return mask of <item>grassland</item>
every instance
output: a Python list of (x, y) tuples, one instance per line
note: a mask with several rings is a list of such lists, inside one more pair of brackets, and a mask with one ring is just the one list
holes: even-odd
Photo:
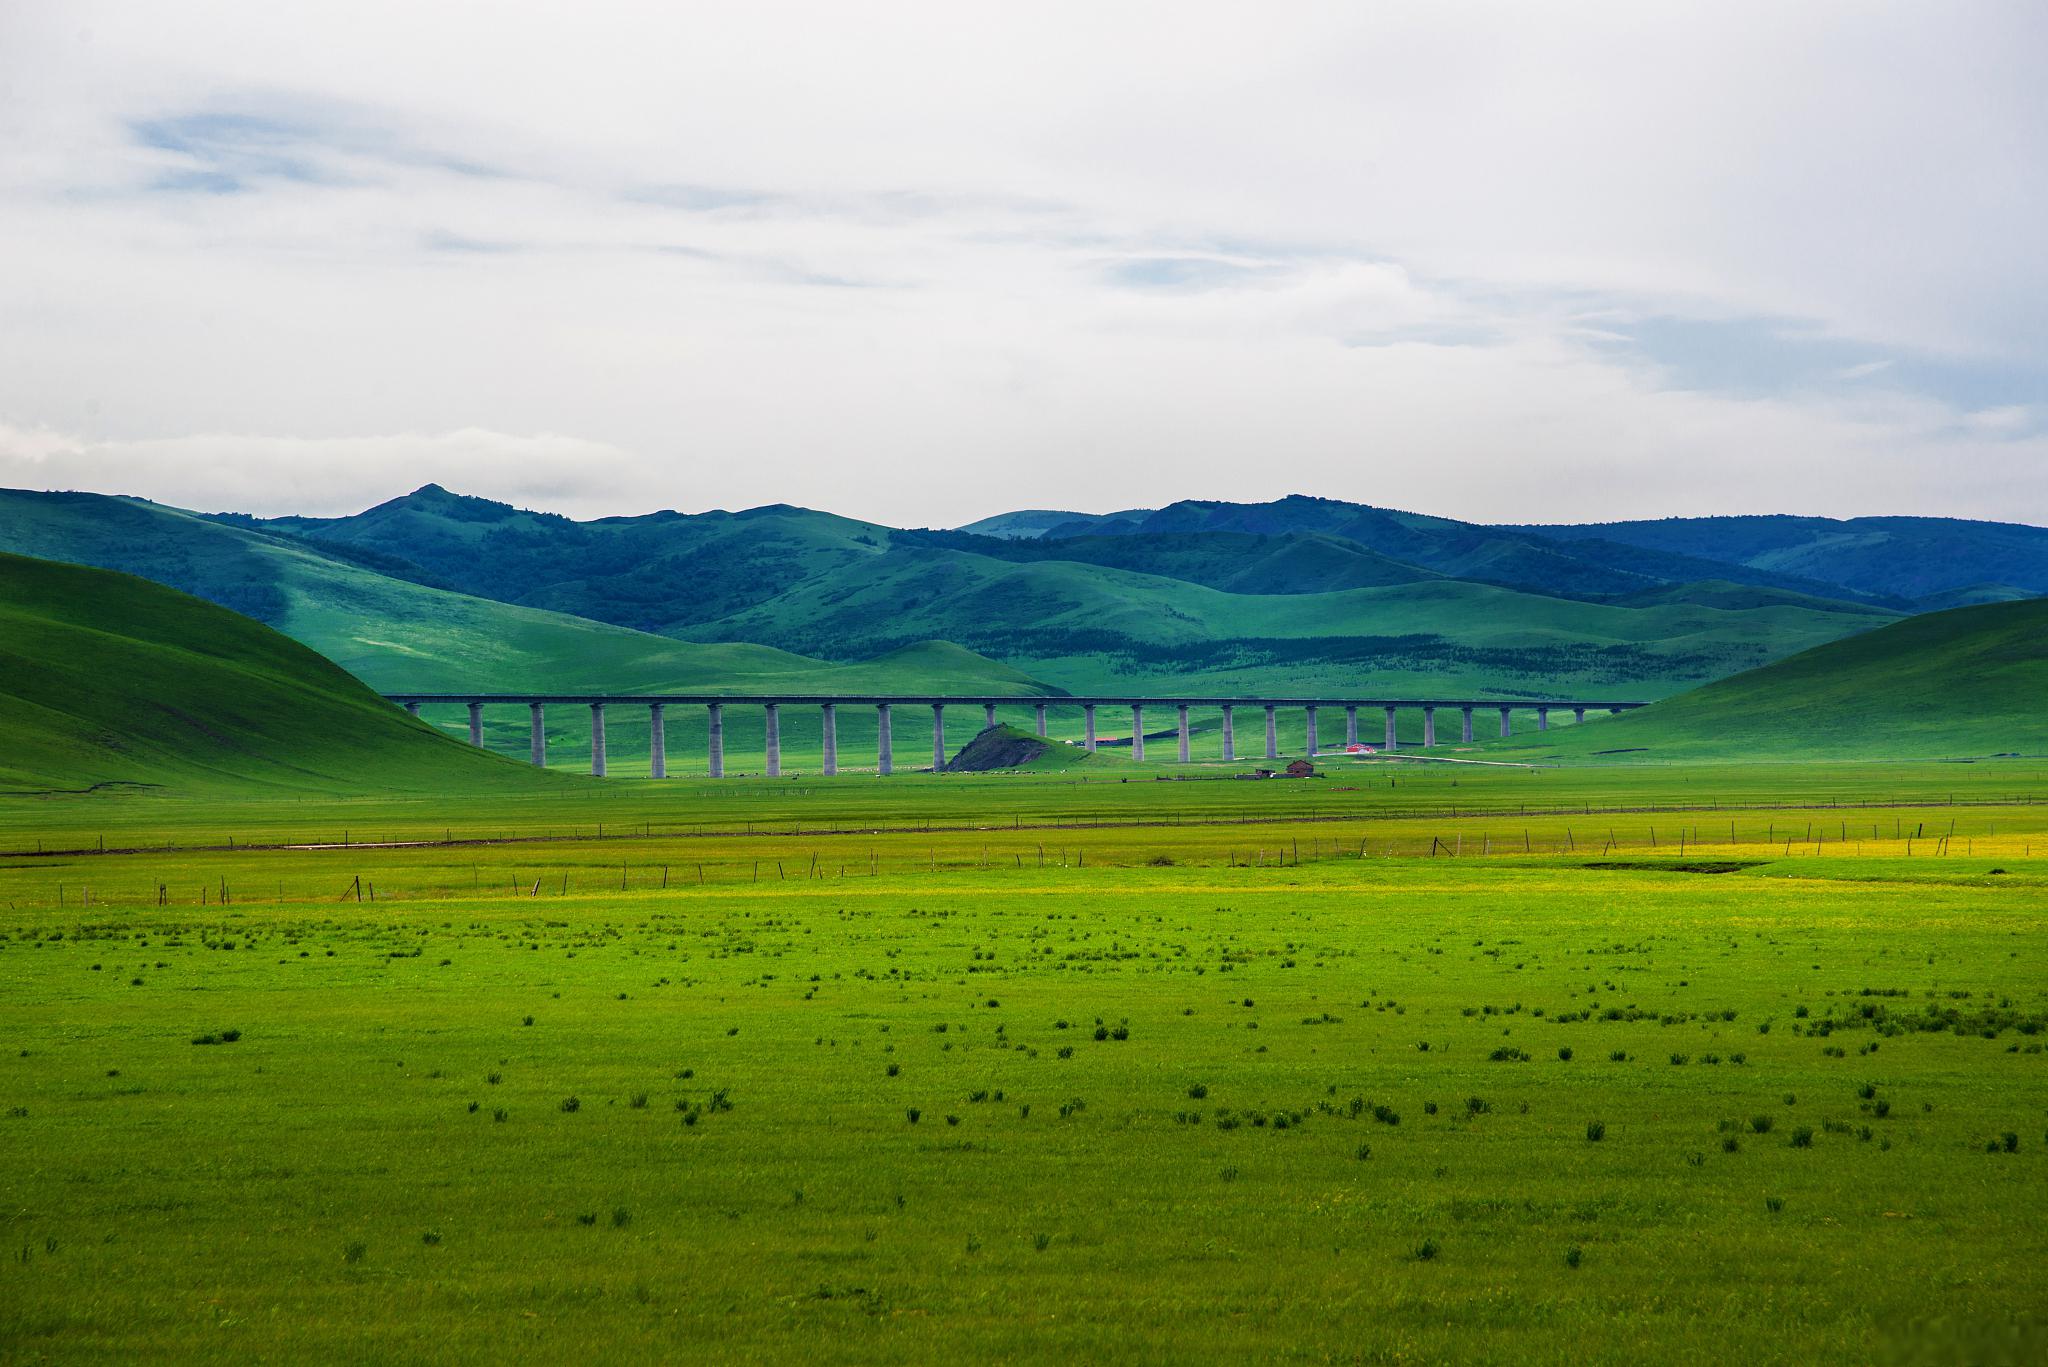
[(84, 567), (0, 554), (0, 792), (36, 794), (116, 786), (185, 793), (368, 792), (547, 791), (562, 782), (556, 776), (525, 773), (449, 742), (394, 710), (329, 660), (254, 621), (143, 579)]
[[(335, 665), (256, 623), (141, 580), (0, 558), (0, 1181), (0, 1356), (10, 1360), (943, 1360), (2039, 1361), (2048, 1350), (2048, 997), (2048, 761), (2037, 754), (1940, 761), (1498, 764), (1512, 742), (1405, 757), (1329, 757), (1319, 778), (1246, 781), (1244, 763), (1148, 764), (1063, 747), (1016, 773), (596, 781), (460, 746), (385, 704)], [(1969, 654), (1909, 632), (1860, 667), (1938, 654), (1951, 701), (2026, 688), (1996, 665), (2008, 622), (1994, 613)], [(986, 663), (928, 646), (903, 667), (944, 679)]]
[(1688, 692), (1642, 712), (1614, 718), (1596, 731), (1581, 728), (1521, 736), (1513, 745), (1495, 745), (1488, 752), (1505, 757), (1654, 760), (1746, 755), (1843, 759), (2048, 752), (2048, 721), (2040, 702), (2048, 693), (2048, 598), (1934, 611), (1828, 644)]
[[(662, 783), (559, 780), (550, 792), (292, 801), (70, 796), (0, 803), (0, 1170), (6, 1193), (0, 1350), (20, 1360), (529, 1357), (934, 1360), (2034, 1361), (2048, 1348), (2048, 936), (2048, 771), (2039, 763), (1668, 767), (1623, 770), (1381, 767), (1303, 783), (1162, 782), (1112, 760), (1090, 773)], [(308, 842), (359, 822), (346, 848), (247, 848), (262, 839)]]

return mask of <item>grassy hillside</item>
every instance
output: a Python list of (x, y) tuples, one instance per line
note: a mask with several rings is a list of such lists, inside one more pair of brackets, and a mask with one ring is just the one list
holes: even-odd
[(383, 701), (331, 661), (253, 620), (148, 581), (112, 572), (0, 554), (0, 793), (17, 794), (108, 784), (323, 792), (522, 790), (565, 780), (543, 776), (447, 741)]
[(1870, 517), (1847, 519), (1782, 516), (1670, 518), (1603, 524), (1502, 529), (1543, 535), (1571, 547), (1583, 538), (1626, 543), (1658, 552), (1706, 557), (1768, 572), (1829, 582), (1855, 591), (1917, 601), (1981, 585), (2010, 586), (2031, 594), (2048, 593), (2048, 530), (2027, 525), (1926, 517)]
[(346, 518), (236, 519), (251, 529), (305, 536), (410, 563), (413, 575), (474, 594), (655, 632), (741, 610), (806, 580), (828, 577), (847, 564), (883, 552), (890, 540), (889, 528), (785, 505), (691, 515), (669, 512), (577, 522), (556, 514), (532, 512), (430, 486)]
[(826, 583), (806, 584), (746, 613), (691, 630), (706, 639), (773, 640), (802, 651), (872, 653), (904, 640), (943, 636), (1079, 691), (1128, 687), (1365, 691), (1525, 691), (1556, 689), (1659, 696), (1866, 628), (1886, 618), (1858, 605), (1779, 603), (1734, 608), (1687, 602), (1625, 607), (1538, 596), (1466, 581), (1433, 579), (1387, 587), (1279, 595), (1230, 593), (1175, 579), (1058, 560), (1021, 563), (975, 554), (898, 549), (849, 568)]
[[(842, 691), (1048, 694), (1057, 690), (1015, 669), (921, 637), (876, 647), (880, 659), (827, 663), (759, 645), (690, 642), (409, 582), (350, 561), (286, 535), (231, 524), (137, 500), (0, 491), (0, 548), (137, 573), (256, 616), (337, 663), (379, 691), (695, 692)], [(648, 720), (641, 709), (622, 709), (607, 720), (614, 775), (646, 771)], [(550, 762), (568, 768), (588, 766), (589, 719), (557, 708), (550, 715)], [(496, 709), (486, 714), (488, 744), (517, 756), (528, 752), (524, 711)], [(677, 753), (702, 755), (706, 728), (703, 714), (691, 708), (669, 718), (668, 737)], [(759, 754), (763, 723), (758, 712), (736, 711), (728, 720), (727, 741), (735, 756)], [(794, 766), (816, 755), (820, 742), (815, 726), (803, 722), (786, 729), (785, 747)], [(850, 756), (872, 745), (874, 724), (867, 714), (848, 714), (840, 728)], [(466, 711), (445, 707), (427, 709), (429, 723), (466, 737)], [(908, 718), (897, 729), (904, 755), (920, 753)]]
[(972, 535), (962, 532), (898, 533), (898, 543), (966, 552), (1021, 563), (1059, 560), (1144, 573), (1237, 593), (1278, 594), (1308, 593), (1419, 582), (1444, 577), (1369, 550), (1354, 542), (1317, 533), (1291, 533), (1275, 536), (1230, 532), (1074, 536), (1056, 540)]
[[(1104, 535), (1129, 535), (1246, 533), (1268, 536), (1309, 533), (1351, 542), (1385, 556), (1441, 574), (1555, 596), (1602, 599), (1666, 584), (1703, 579), (1724, 579), (1828, 596), (1844, 592), (1826, 582), (1674, 548), (1661, 548), (1587, 536), (1565, 541), (1540, 534), (1544, 529), (1490, 526), (1330, 499), (1294, 495), (1258, 505), (1190, 499), (1157, 509), (1078, 519), (1046, 527), (1038, 534), (1049, 539)], [(1001, 517), (974, 524), (998, 535), (1012, 534)]]
[(1954, 609), (1915, 617), (1692, 690), (1643, 711), (1501, 745), (1499, 749), (1575, 757), (1610, 754), (1623, 759), (1821, 757), (1882, 759), (2048, 754), (2048, 599)]
[[(413, 564), (412, 575), (503, 600), (548, 607), (647, 630), (687, 634), (694, 625), (730, 617), (809, 584), (821, 584), (888, 551), (952, 549), (1019, 561), (1055, 559), (1153, 574), (1229, 591), (1268, 594), (1318, 592), (1449, 576), (1568, 598), (1600, 599), (1693, 580), (1722, 579), (1824, 596), (1841, 592), (1823, 583), (1755, 567), (1607, 540), (1558, 541), (1527, 533), (1325, 499), (1297, 497), (1250, 505), (1193, 501), (1099, 517), (1069, 517), (1049, 512), (1000, 516), (952, 533), (909, 532), (784, 505), (691, 515), (672, 512), (580, 522), (428, 487), (348, 518), (240, 521)], [(686, 597), (672, 591), (683, 580), (695, 587)]]

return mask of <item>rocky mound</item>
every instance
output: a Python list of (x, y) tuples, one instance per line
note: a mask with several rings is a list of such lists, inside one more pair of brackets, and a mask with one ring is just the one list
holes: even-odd
[(1008, 725), (999, 725), (982, 730), (947, 763), (947, 772), (980, 772), (1021, 767), (1044, 755), (1053, 745), (1049, 740)]

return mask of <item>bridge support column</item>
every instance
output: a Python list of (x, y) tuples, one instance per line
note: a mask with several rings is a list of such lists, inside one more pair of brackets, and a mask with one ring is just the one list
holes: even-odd
[(468, 703), (468, 729), (469, 743), (473, 746), (481, 747), (483, 743), (481, 715), (483, 705), (477, 701)]
[(1391, 705), (1385, 705), (1383, 710), (1385, 727), (1384, 750), (1390, 752), (1398, 750), (1397, 709)]
[(1319, 753), (1318, 720), (1318, 710), (1317, 705), (1311, 704), (1306, 707), (1306, 754), (1312, 758)]
[(1511, 735), (1511, 709), (1507, 707), (1498, 708), (1500, 723), (1500, 736), (1505, 739)]
[(836, 704), (826, 703), (821, 708), (821, 731), (823, 755), (822, 772), (829, 777), (838, 773), (836, 729)]
[(655, 779), (666, 779), (665, 705), (660, 703), (649, 704), (650, 720), (650, 776)]
[(1346, 705), (1345, 710), (1346, 737), (1345, 742), (1347, 749), (1358, 744), (1357, 706), (1353, 705)]
[(1142, 761), (1144, 755), (1143, 705), (1134, 702), (1131, 706), (1132, 720), (1132, 758), (1136, 761)]
[(1573, 707), (1574, 723), (1584, 723), (1587, 708), (1582, 707)]
[(997, 724), (996, 713), (996, 705), (988, 702), (984, 707), (985, 729), (992, 728)]
[(1178, 754), (1179, 762), (1185, 764), (1191, 761), (1189, 714), (1188, 704), (1177, 704)]
[(781, 766), (779, 723), (779, 704), (769, 703), (764, 705), (764, 733), (766, 773), (771, 778), (780, 776)]
[(591, 717), (591, 771), (594, 776), (605, 777), (607, 773), (605, 742), (605, 719), (603, 703), (594, 703), (590, 705)]
[(1610, 715), (1620, 715), (1624, 709), (1618, 707), (1614, 707), (1608, 709)]
[(530, 714), (530, 760), (534, 767), (546, 767), (546, 736), (543, 704), (535, 702), (529, 704)]
[(1048, 735), (1047, 722), (1047, 705), (1041, 703), (1034, 706), (1036, 733), (1040, 738)]
[(1425, 706), (1423, 710), (1424, 716), (1424, 723), (1423, 744), (1424, 748), (1431, 748), (1435, 746), (1435, 719), (1434, 714), (1436, 709), (1432, 706)]
[(1095, 704), (1084, 704), (1084, 750), (1089, 753), (1093, 753), (1097, 750)]
[(1537, 710), (1539, 732), (1548, 730), (1550, 708), (1540, 706)]
[(710, 778), (723, 778), (725, 773), (724, 762), (723, 704), (712, 703), (707, 705), (708, 719), (708, 765)]
[(1234, 708), (1228, 704), (1222, 706), (1222, 758), (1227, 762), (1235, 760), (1234, 733)]
[(946, 762), (943, 715), (943, 704), (935, 703), (931, 705), (933, 716), (933, 760), (932, 771), (936, 774), (944, 771)]
[(421, 704), (415, 701), (405, 703), (404, 708), (409, 715), (415, 718), (419, 717), (420, 713)]
[(1278, 758), (1276, 706), (1270, 704), (1265, 706), (1265, 728), (1266, 756), (1269, 760)]
[(877, 758), (878, 774), (886, 776), (893, 772), (893, 755), (891, 709), (889, 703), (877, 704)]
[(1471, 743), (1474, 739), (1474, 708), (1470, 706), (1461, 707), (1462, 717), (1462, 738), (1465, 743)]

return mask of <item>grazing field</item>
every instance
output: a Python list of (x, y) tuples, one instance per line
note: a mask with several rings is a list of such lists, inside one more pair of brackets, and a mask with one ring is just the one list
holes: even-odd
[(2039, 1361), (2048, 1351), (2048, 773), (2039, 762), (1529, 770), (1354, 764), (1321, 781), (1168, 782), (1108, 760), (1082, 774), (555, 785), (553, 793), (197, 801), (138, 792), (0, 802), (0, 1253), (0, 1352), (20, 1360), (635, 1357), (850, 1360)]

